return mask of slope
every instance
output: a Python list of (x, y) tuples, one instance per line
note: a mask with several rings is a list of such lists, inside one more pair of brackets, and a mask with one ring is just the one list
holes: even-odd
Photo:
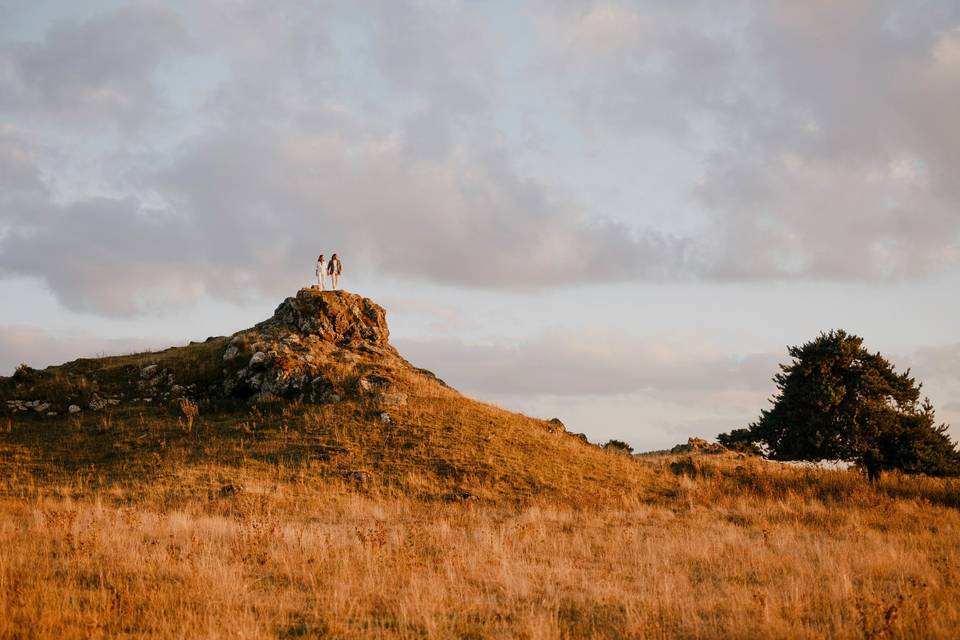
[(591, 445), (581, 436), (567, 433), (559, 421), (534, 419), (467, 398), (431, 373), (408, 363), (390, 343), (385, 311), (367, 298), (344, 292), (322, 292), (310, 287), (285, 300), (270, 319), (237, 333), (159, 352), (80, 360), (40, 370), (21, 367), (11, 378), (0, 378), (0, 410), (6, 413), (0, 441), (0, 467), (7, 490), (21, 492), (31, 484), (75, 486), (79, 481), (98, 483), (104, 490), (116, 485), (162, 487), (164, 495), (264, 490), (275, 478), (296, 478), (307, 484), (344, 483), (366, 492), (394, 492), (426, 499), (459, 500), (501, 500), (553, 495), (583, 503), (638, 491), (644, 486), (640, 467), (628, 457)]

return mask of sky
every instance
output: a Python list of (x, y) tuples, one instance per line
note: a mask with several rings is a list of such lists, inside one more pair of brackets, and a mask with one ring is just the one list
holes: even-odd
[(960, 1), (777, 0), (685, 1), (543, 0), (258, 2), (243, 0), (171, 2), (0, 0), (0, 376), (24, 362), (38, 368), (83, 356), (133, 352), (231, 333), (266, 318), (283, 299), (312, 282), (315, 255), (339, 253), (344, 266), (343, 286), (386, 307), (393, 341), (407, 358), (472, 396), (541, 418), (557, 417), (594, 440), (623, 439), (639, 449), (656, 449), (748, 425), (768, 403), (785, 351), (830, 329), (843, 328), (915, 375), (956, 439), (960, 433)]

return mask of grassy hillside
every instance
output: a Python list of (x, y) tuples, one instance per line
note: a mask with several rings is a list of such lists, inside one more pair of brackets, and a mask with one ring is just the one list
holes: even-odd
[(389, 345), (382, 309), (356, 296), (303, 293), (281, 305), (273, 319), (236, 335), (155, 353), (79, 361), (41, 371), (25, 369), (0, 383), (0, 638), (303, 638), (718, 638), (951, 638), (960, 623), (960, 487), (957, 481), (891, 475), (873, 487), (855, 472), (795, 468), (729, 453), (632, 457), (590, 445), (555, 422), (530, 418), (466, 398), (432, 375), (407, 363)]
[[(532, 496), (521, 482), (509, 499), (461, 500), (440, 491), (461, 484), (398, 462), (382, 473), (367, 455), (361, 456), (377, 480), (365, 484), (318, 473), (311, 462), (267, 461), (252, 455), (237, 465), (187, 455), (177, 467), (161, 462), (153, 472), (103, 475), (94, 466), (61, 473), (54, 461), (3, 458), (5, 482), (0, 499), (0, 637), (295, 638), (299, 637), (464, 638), (719, 638), (952, 638), (960, 621), (960, 518), (956, 485), (942, 480), (890, 477), (874, 488), (853, 472), (805, 470), (727, 456), (665, 457), (638, 461), (598, 450), (610, 468), (600, 471), (626, 487), (617, 493)], [(274, 433), (260, 441), (284, 452), (301, 449), (293, 436)]]

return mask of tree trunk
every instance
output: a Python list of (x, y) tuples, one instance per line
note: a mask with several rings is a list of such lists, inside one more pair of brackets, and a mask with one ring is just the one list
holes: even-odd
[(873, 455), (868, 454), (863, 457), (863, 465), (866, 471), (868, 479), (871, 484), (876, 484), (880, 479), (882, 471), (879, 463)]

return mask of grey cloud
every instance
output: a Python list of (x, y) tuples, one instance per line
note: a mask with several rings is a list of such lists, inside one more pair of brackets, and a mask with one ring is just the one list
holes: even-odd
[(583, 223), (569, 206), (551, 201), (543, 186), (520, 179), (506, 164), (465, 157), (441, 162), (415, 161), (389, 140), (372, 137), (360, 143), (339, 138), (335, 133), (232, 131), (198, 139), (165, 169), (137, 176), (168, 204), (154, 209), (135, 198), (89, 198), (64, 206), (51, 206), (48, 214), (19, 222), (0, 242), (0, 272), (41, 277), (69, 308), (106, 313), (132, 313), (196, 299), (204, 294), (228, 298), (255, 292), (278, 296), (303, 279), (304, 265), (321, 241), (367, 269), (474, 287), (528, 289), (545, 286), (661, 276), (684, 261), (684, 241), (651, 231), (639, 235), (616, 223)]
[[(546, 28), (561, 34), (553, 67), (566, 82), (570, 99), (592, 123), (600, 123), (621, 134), (652, 133), (681, 141), (711, 130), (721, 142), (705, 158), (703, 180), (690, 191), (710, 218), (697, 238), (699, 275), (707, 279), (734, 280), (797, 278), (874, 281), (919, 278), (960, 265), (960, 133), (952, 122), (960, 105), (960, 3), (835, 2), (831, 3), (740, 2), (718, 20), (713, 4), (691, 3), (581, 1), (540, 9)], [(584, 30), (609, 28), (609, 24), (635, 24), (633, 37), (620, 38), (612, 52), (576, 36)], [(599, 19), (616, 7), (616, 23)]]
[(63, 208), (55, 208), (26, 225), (14, 227), (0, 243), (0, 273), (42, 277), (64, 305), (74, 310), (115, 314), (127, 314), (140, 311), (155, 311), (196, 299), (206, 283), (215, 279), (209, 271), (216, 271), (216, 266), (208, 268), (203, 262), (202, 252), (187, 222), (163, 212), (144, 209), (135, 199), (90, 198)]
[(29, 118), (45, 113), (61, 122), (80, 121), (115, 123), (128, 128), (141, 124), (148, 115), (155, 114), (164, 100), (151, 81), (152, 74), (167, 56), (190, 49), (191, 40), (181, 20), (176, 13), (157, 4), (141, 3), (122, 7), (84, 21), (59, 21), (50, 28), (42, 42), (6, 43), (0, 47), (0, 107)]
[[(0, 149), (0, 180), (14, 181), (0, 196), (0, 271), (42, 277), (70, 308), (107, 313), (128, 313), (201, 296), (276, 295), (303, 281), (304, 263), (320, 243), (344, 252), (349, 268), (467, 287), (522, 290), (607, 282), (818, 278), (870, 281), (925, 277), (960, 265), (960, 132), (952, 123), (960, 106), (958, 9), (951, 3), (903, 12), (897, 4), (818, 3), (819, 15), (792, 3), (740, 3), (719, 19), (710, 3), (552, 2), (529, 10), (547, 34), (540, 40), (512, 44), (497, 23), (472, 5), (328, 2), (279, 7), (245, 2), (190, 4), (177, 13), (155, 4), (135, 4), (79, 22), (59, 22), (37, 43), (0, 44), (0, 105), (4, 121), (30, 120), (37, 128), (0, 135), (15, 142)], [(504, 118), (539, 118), (558, 120), (578, 113), (588, 132), (599, 123), (623, 137), (654, 131), (681, 145), (700, 138), (718, 143), (703, 155), (703, 178), (689, 194), (706, 215), (701, 228), (680, 235), (605, 217), (567, 193), (565, 179), (529, 179), (502, 131)], [(86, 127), (91, 119), (129, 127), (149, 120), (167, 98), (156, 71), (186, 50), (218, 69), (198, 91), (199, 112), (176, 114), (189, 127), (151, 131), (149, 149), (95, 150)], [(90, 188), (64, 189), (48, 152), (34, 148), (45, 124), (76, 126), (85, 142), (72, 162), (104, 163), (103, 174), (90, 173)], [(528, 80), (547, 90), (542, 109), (519, 114), (527, 105), (515, 90)], [(505, 70), (508, 55), (520, 49), (530, 57)]]

